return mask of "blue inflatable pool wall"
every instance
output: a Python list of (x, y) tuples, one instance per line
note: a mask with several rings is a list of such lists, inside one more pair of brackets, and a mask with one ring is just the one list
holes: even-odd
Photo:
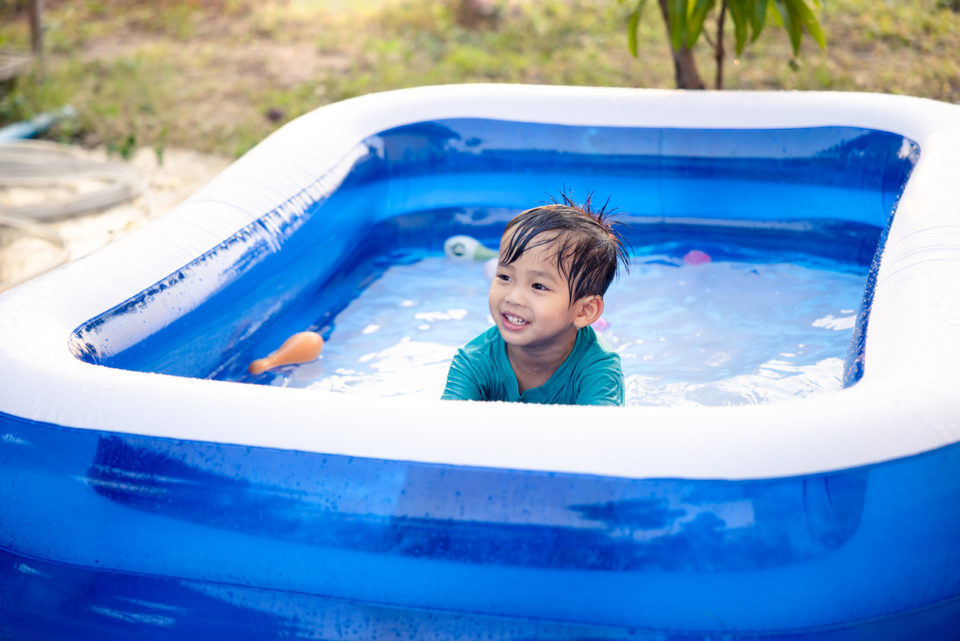
[[(561, 185), (574, 194), (612, 196), (635, 245), (694, 233), (793, 252), (822, 254), (836, 260), (869, 263), (915, 160), (916, 145), (899, 135), (850, 127), (767, 130), (701, 130), (581, 127), (471, 119), (410, 124), (367, 139), (342, 171), (344, 181), (327, 197), (289, 212), (286, 202), (172, 276), (79, 328), (72, 343), (76, 355), (87, 362), (128, 369), (202, 378), (252, 361), (263, 339), (237, 350), (235, 338), (265, 331), (276, 345), (289, 333), (290, 322), (273, 322), (276, 331), (260, 327), (277, 315), (316, 317), (341, 308), (351, 291), (330, 282), (350, 271), (349, 266), (410, 245), (439, 249), (447, 237), (463, 233), (492, 240), (494, 246), (505, 224), (517, 211), (548, 200)], [(205, 271), (208, 256), (240, 243), (244, 251), (227, 283), (196, 309), (118, 353), (111, 351), (111, 324), (117, 316), (136, 315), (158, 293), (187, 287)], [(315, 310), (302, 312), (306, 300)]]
[[(960, 109), (937, 103), (879, 96), (675, 93), (564, 88), (491, 86), (427, 88), (367, 97), (319, 110), (280, 131), (179, 209), (145, 232), (0, 297), (0, 330), (36, 349), (5, 348), (0, 400), (0, 639), (520, 639), (960, 639), (960, 417), (953, 364), (960, 297), (942, 285), (960, 274), (956, 209), (942, 208), (958, 188), (936, 172), (960, 161), (960, 137), (941, 133), (960, 124)], [(356, 285), (343, 279), (356, 265), (402, 247), (438, 248), (455, 232), (492, 240), (515, 211), (545, 200), (561, 186), (577, 194), (609, 195), (632, 228), (633, 244), (698, 230), (715, 238), (872, 266), (841, 391), (781, 405), (713, 408), (558, 408), (361, 398), (207, 380), (249, 361), (251, 342), (275, 343), (294, 317), (333, 317)]]

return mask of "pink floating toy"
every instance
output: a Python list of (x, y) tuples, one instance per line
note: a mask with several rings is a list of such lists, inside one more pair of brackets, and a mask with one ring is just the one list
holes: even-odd
[(600, 317), (590, 325), (598, 332), (603, 332), (610, 328), (610, 323), (604, 317)]
[(690, 265), (698, 265), (710, 262), (712, 259), (709, 254), (699, 250), (692, 250), (683, 256), (684, 262)]
[(268, 356), (254, 361), (250, 364), (248, 369), (251, 374), (257, 375), (263, 372), (283, 365), (304, 363), (316, 359), (322, 351), (324, 340), (318, 333), (305, 331), (292, 335), (275, 351)]

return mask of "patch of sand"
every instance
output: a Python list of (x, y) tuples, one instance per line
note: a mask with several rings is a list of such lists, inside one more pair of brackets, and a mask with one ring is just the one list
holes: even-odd
[[(232, 161), (228, 158), (182, 149), (165, 149), (161, 164), (152, 149), (140, 149), (127, 164), (137, 177), (144, 191), (141, 195), (98, 212), (77, 215), (63, 220), (44, 222), (29, 221), (21, 226), (0, 220), (0, 291), (67, 261), (75, 260), (102, 247), (132, 230), (139, 228), (169, 211), (225, 169)], [(34, 188), (19, 186), (15, 188), (0, 188), (0, 207), (9, 212), (19, 206), (60, 202), (69, 197), (70, 186)], [(107, 153), (102, 150), (75, 152), (86, 160), (107, 161)], [(80, 184), (71, 188), (78, 194), (90, 186)]]

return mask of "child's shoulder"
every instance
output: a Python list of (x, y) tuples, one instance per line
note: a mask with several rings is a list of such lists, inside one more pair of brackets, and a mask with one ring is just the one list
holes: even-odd
[(489, 328), (464, 345), (461, 349), (470, 352), (485, 351), (490, 349), (494, 346), (499, 344), (502, 340), (498, 328), (494, 325)]
[(600, 361), (615, 361), (618, 366), (620, 361), (620, 356), (593, 327), (587, 326), (579, 330), (578, 338), (579, 358), (589, 363)]

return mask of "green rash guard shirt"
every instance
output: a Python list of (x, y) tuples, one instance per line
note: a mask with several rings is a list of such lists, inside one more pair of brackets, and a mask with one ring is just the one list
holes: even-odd
[(599, 339), (594, 329), (590, 326), (579, 329), (574, 347), (563, 363), (543, 385), (518, 393), (519, 386), (508, 357), (505, 343), (497, 327), (493, 326), (459, 349), (452, 361), (442, 399), (451, 400), (475, 400), (578, 405), (624, 405), (624, 382), (619, 355), (605, 346)]

